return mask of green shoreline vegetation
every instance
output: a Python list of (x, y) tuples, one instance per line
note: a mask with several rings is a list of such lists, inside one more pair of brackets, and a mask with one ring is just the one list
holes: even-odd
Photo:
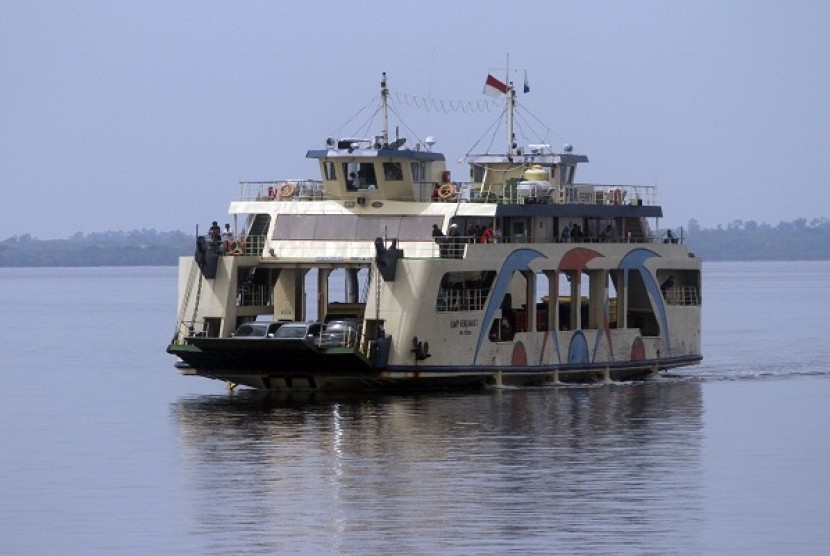
[[(143, 229), (126, 232), (113, 231), (84, 234), (79, 232), (66, 239), (40, 240), (29, 234), (10, 237), (0, 242), (0, 267), (84, 267), (107, 266), (172, 266), (177, 264), (180, 256), (193, 254), (195, 247), (195, 236), (180, 231), (164, 232)], [(830, 220), (823, 216), (809, 221), (803, 218), (788, 222), (782, 222), (774, 226), (764, 223), (736, 220), (724, 227), (719, 224), (716, 228), (704, 229), (693, 218), (686, 227), (672, 229), (674, 234), (681, 237), (695, 255), (709, 261), (794, 260), (830, 260)]]

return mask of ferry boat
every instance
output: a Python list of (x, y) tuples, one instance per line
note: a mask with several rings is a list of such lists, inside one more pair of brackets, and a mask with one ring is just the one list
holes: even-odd
[(195, 254), (179, 261), (178, 323), (167, 352), (176, 356), (180, 372), (255, 388), (285, 391), (402, 388), (445, 388), (491, 384), (520, 385), (599, 380), (626, 380), (698, 363), (701, 357), (701, 260), (688, 251), (681, 234), (660, 231), (654, 186), (578, 183), (576, 170), (589, 159), (567, 145), (558, 153), (545, 144), (517, 145), (512, 125), (517, 99), (513, 84), (502, 84), (508, 148), (501, 154), (466, 154), (471, 179), (456, 182), (430, 138), (412, 145), (389, 134), (389, 90), (385, 73), (380, 88), (381, 133), (373, 137), (328, 138), (322, 148), (309, 150), (305, 156), (319, 164), (320, 178), (240, 183), (240, 197), (229, 205), (234, 224), (233, 237), (198, 236)]

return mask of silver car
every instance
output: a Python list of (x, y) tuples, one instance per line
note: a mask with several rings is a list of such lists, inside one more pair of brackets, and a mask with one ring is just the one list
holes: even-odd
[(282, 324), (276, 332), (274, 338), (280, 340), (306, 340), (313, 341), (317, 339), (320, 335), (322, 324), (318, 322), (287, 322)]
[(356, 319), (347, 319), (345, 320), (334, 320), (327, 323), (320, 336), (320, 345), (325, 346), (353, 346), (357, 342), (358, 334)]
[(265, 339), (274, 338), (276, 333), (280, 327), (287, 323), (278, 321), (274, 322), (270, 321), (253, 321), (240, 325), (237, 330), (232, 333), (232, 337), (236, 339)]

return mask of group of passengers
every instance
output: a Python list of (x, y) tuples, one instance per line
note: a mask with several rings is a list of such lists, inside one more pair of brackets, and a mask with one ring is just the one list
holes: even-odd
[(501, 235), (499, 228), (494, 229), (491, 225), (471, 224), (469, 225), (465, 239), (467, 243), (498, 243)]
[(208, 235), (211, 241), (217, 243), (223, 243), (224, 252), (230, 252), (234, 243), (234, 235), (230, 228), (230, 224), (226, 223), (225, 225), (224, 232), (218, 225), (217, 221), (213, 221), (208, 233)]
[(587, 236), (578, 223), (563, 226), (560, 236), (561, 243), (570, 243), (568, 242), (578, 243), (588, 241), (596, 241), (597, 239), (601, 242), (615, 242), (619, 240), (616, 230), (613, 225), (609, 223), (598, 236)]
[(500, 230), (489, 225), (471, 224), (468, 228), (466, 235), (462, 235), (459, 227), (457, 223), (452, 223), (449, 228), (446, 237), (438, 224), (433, 224), (432, 235), (434, 242), (439, 245), (440, 257), (455, 257), (460, 256), (462, 249), (461, 245), (467, 243), (498, 243), (501, 239), (501, 234)]

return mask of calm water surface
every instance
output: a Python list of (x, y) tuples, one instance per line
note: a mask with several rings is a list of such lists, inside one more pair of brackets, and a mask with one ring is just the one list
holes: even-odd
[(824, 326), (830, 307), (830, 262), (795, 263), (707, 263), (704, 268), (704, 364), (644, 383), (492, 390), (472, 393), (404, 396), (276, 397), (242, 390), (229, 397), (222, 383), (177, 375), (164, 349), (176, 325), (176, 269), (0, 269), (0, 367), (4, 380), (0, 420), (0, 554), (261, 554), (265, 553), (402, 554), (605, 554), (825, 554), (830, 543), (830, 443), (830, 347)]

